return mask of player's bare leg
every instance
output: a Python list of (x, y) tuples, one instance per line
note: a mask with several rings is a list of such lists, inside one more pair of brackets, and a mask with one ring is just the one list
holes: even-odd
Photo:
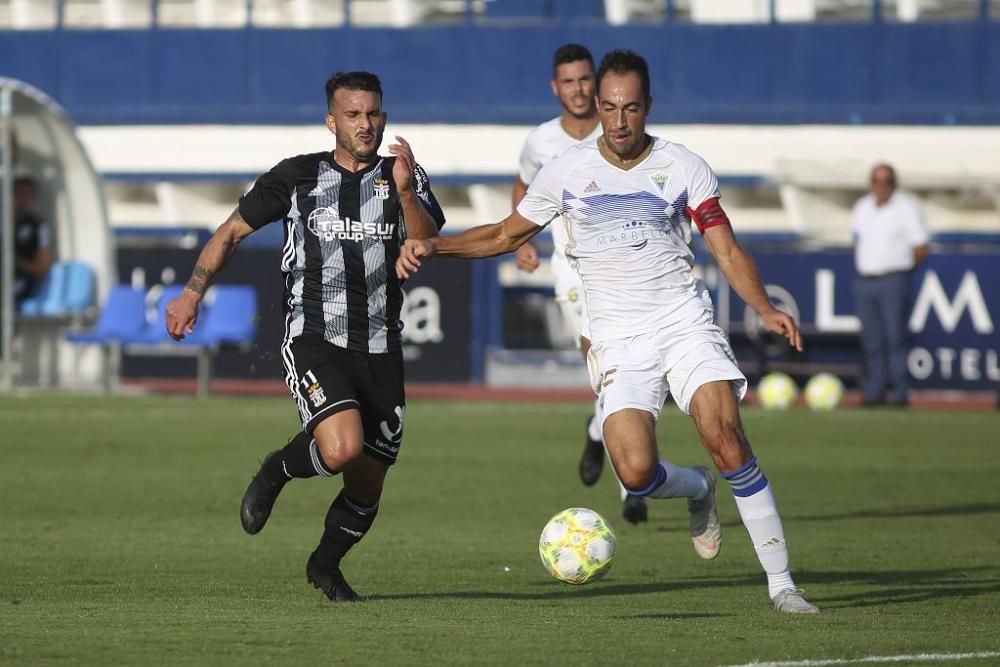
[(731, 382), (727, 381), (708, 382), (697, 389), (691, 401), (689, 410), (705, 446), (723, 477), (729, 483), (740, 514), (768, 580), (769, 595), (778, 611), (796, 613), (815, 613), (820, 611), (805, 599), (801, 590), (796, 587), (789, 572), (789, 558), (781, 521), (769, 482), (758, 464), (743, 430), (738, 409), (738, 401)]
[[(605, 454), (604, 438), (601, 427), (600, 400), (595, 398), (593, 415), (588, 418), (586, 426), (585, 444), (579, 466), (581, 480), (585, 485), (590, 486), (597, 482), (602, 472)], [(622, 513), (624, 518), (632, 524), (636, 524), (647, 521), (648, 517), (647, 505), (644, 497), (629, 494), (619, 478), (615, 475), (623, 505)], [(581, 352), (586, 361), (591, 345), (590, 340), (580, 335), (579, 340)]]
[(604, 424), (605, 444), (617, 475), (630, 495), (651, 498), (668, 498), (683, 497), (689, 499), (689, 508), (692, 512), (692, 536), (697, 554), (706, 559), (715, 558), (721, 544), (721, 533), (712, 533), (711, 540), (705, 540), (705, 530), (700, 528), (695, 534), (695, 525), (710, 524), (706, 514), (715, 517), (714, 526), (719, 526), (714, 510), (714, 480), (710, 475), (706, 476), (703, 468), (682, 468), (660, 458), (657, 449), (655, 435), (655, 421), (652, 414), (644, 410), (625, 408), (606, 417)]

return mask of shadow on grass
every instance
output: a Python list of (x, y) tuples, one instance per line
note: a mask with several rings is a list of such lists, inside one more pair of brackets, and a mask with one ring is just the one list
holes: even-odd
[(890, 604), (916, 603), (948, 598), (966, 598), (1000, 593), (1000, 566), (984, 566), (927, 570), (881, 571), (807, 572), (795, 576), (802, 585), (814, 584), (825, 585), (844, 583), (866, 585), (866, 590), (839, 595), (817, 596), (815, 600), (819, 605), (831, 608), (849, 608), (878, 606)]
[(853, 512), (837, 514), (805, 515), (788, 514), (783, 517), (788, 521), (831, 521), (851, 519), (890, 518), (936, 517), (1000, 513), (1000, 503), (971, 503), (965, 504), (937, 507), (892, 508), (874, 509), (869, 509)]
[(536, 592), (484, 591), (465, 591), (397, 594), (387, 595), (376, 594), (366, 598), (371, 600), (454, 599), (493, 599), (535, 601), (563, 599), (567, 597), (586, 598), (626, 595), (642, 595), (676, 591), (705, 585), (687, 581), (670, 581), (639, 584), (623, 584), (597, 583), (584, 587), (571, 587), (552, 581), (539, 585), (547, 589)]
[[(800, 585), (807, 586), (818, 604), (832, 608), (860, 607), (919, 602), (943, 598), (957, 598), (1000, 593), (1000, 566), (980, 566), (979, 567), (914, 570), (886, 570), (802, 572), (794, 576)], [(557, 600), (569, 597), (597, 598), (613, 596), (644, 595), (697, 589), (702, 590), (717, 588), (763, 588), (764, 574), (723, 577), (709, 576), (645, 583), (622, 583), (598, 582), (584, 588), (568, 587), (553, 581), (539, 582), (535, 592), (493, 591), (459, 591), (381, 594), (369, 595), (368, 600), (397, 600), (446, 599), (536, 601)], [(863, 586), (864, 590), (841, 595), (823, 596), (823, 586)], [(718, 616), (717, 614), (668, 615), (663, 618)]]
[(619, 615), (612, 617), (619, 619), (641, 619), (664, 620), (682, 620), (695, 619), (732, 617), (736, 614), (703, 613), (644, 613), (646, 614), (624, 615)]
[(963, 587), (944, 587), (931, 585), (920, 589), (887, 589), (875, 590), (851, 595), (835, 596), (819, 598), (818, 604), (830, 608), (856, 608), (878, 606), (893, 604), (915, 603), (946, 598), (965, 598), (1000, 593), (1000, 582), (994, 585)]

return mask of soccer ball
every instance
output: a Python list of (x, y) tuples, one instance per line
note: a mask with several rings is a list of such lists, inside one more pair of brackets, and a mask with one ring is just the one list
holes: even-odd
[(760, 379), (757, 389), (757, 399), (764, 408), (781, 410), (786, 409), (794, 402), (798, 392), (797, 388), (791, 377), (786, 374), (777, 372), (769, 374)]
[(807, 383), (804, 391), (805, 401), (808, 406), (815, 410), (830, 410), (838, 407), (843, 398), (844, 388), (839, 378), (833, 374), (824, 372), (813, 376)]
[(562, 511), (552, 517), (543, 529), (539, 542), (539, 552), (543, 566), (556, 579), (574, 585), (586, 584), (605, 575), (612, 565), (616, 546), (616, 536), (610, 525), (602, 516), (591, 510), (583, 508), (571, 508)]

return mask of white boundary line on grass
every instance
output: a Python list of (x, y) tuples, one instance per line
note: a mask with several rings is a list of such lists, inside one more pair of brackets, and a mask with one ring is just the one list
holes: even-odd
[(842, 665), (866, 663), (887, 663), (904, 662), (917, 660), (926, 662), (937, 661), (951, 661), (1000, 657), (1000, 651), (985, 651), (981, 652), (953, 653), (932, 653), (888, 656), (870, 656), (855, 658), (817, 659), (810, 659), (794, 661), (770, 661), (743, 663), (738, 665), (729, 665), (724, 667), (825, 667), (835, 665)]

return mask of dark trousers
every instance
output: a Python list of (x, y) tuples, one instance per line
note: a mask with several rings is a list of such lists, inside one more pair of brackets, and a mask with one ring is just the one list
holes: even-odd
[(890, 378), (892, 387), (891, 401), (901, 403), (907, 401), (909, 382), (907, 364), (907, 330), (910, 272), (895, 272), (877, 277), (858, 277), (855, 284), (856, 304), (861, 323), (861, 340), (865, 358), (865, 369), (863, 395), (866, 401), (882, 402)]

